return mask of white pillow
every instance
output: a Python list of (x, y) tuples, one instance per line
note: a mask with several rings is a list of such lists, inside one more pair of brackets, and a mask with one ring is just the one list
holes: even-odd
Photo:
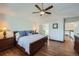
[(16, 40), (17, 42), (20, 36), (20, 34), (18, 33), (14, 34), (16, 35)]

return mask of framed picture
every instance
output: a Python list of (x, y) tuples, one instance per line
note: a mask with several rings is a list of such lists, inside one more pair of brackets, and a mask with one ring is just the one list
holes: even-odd
[(54, 23), (53, 25), (53, 29), (58, 29), (58, 23)]

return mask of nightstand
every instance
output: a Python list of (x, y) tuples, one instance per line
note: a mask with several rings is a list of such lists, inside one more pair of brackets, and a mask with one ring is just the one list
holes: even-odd
[(0, 51), (13, 47), (14, 47), (14, 41), (15, 43), (14, 37), (8, 37), (10, 38), (6, 38), (0, 39)]

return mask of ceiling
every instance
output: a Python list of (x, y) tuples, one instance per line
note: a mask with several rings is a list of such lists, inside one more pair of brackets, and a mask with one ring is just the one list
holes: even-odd
[[(38, 9), (34, 7), (35, 4), (34, 3), (6, 3), (6, 4), (2, 4), (2, 3), (0, 3), (0, 12), (1, 14), (8, 15), (8, 16), (16, 16), (16, 15), (19, 15), (24, 17), (28, 16), (28, 13), (29, 15), (32, 15), (32, 13), (33, 11), (38, 11)], [(75, 17), (75, 16), (79, 16), (79, 3), (44, 3), (44, 8), (48, 7), (49, 5), (53, 5), (54, 6), (52, 9), (48, 10), (52, 12), (52, 15), (64, 16), (64, 17)], [(41, 4), (38, 4), (39, 6), (41, 6)], [(34, 14), (39, 16), (39, 14)], [(37, 4), (37, 3), (36, 3)]]
[[(11, 3), (7, 4), (6, 2), (6, 4), (0, 3), (0, 13), (8, 14), (17, 14), (19, 12), (25, 11), (25, 12), (29, 10), (31, 11), (31, 13), (36, 10), (39, 10), (34, 7), (35, 4), (29, 3)], [(60, 15), (65, 15), (66, 16), (71, 14), (72, 16), (72, 14), (77, 15), (79, 15), (79, 3), (55, 3), (49, 4), (51, 3), (47, 4), (49, 3), (44, 3), (44, 6), (45, 8), (49, 6), (49, 5), (53, 5), (54, 7), (51, 11), (51, 12), (59, 15), (62, 14)], [(37, 4), (40, 6), (41, 6), (41, 4)], [(7, 12), (8, 12), (9, 13), (7, 13)]]

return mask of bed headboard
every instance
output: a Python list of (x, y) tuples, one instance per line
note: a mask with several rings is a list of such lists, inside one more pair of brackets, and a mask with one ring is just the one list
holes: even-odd
[(27, 30), (29, 31), (13, 31), (14, 35), (14, 37), (16, 37), (16, 33), (19, 32), (27, 32), (35, 34), (35, 32), (31, 30)]
[(16, 40), (16, 33), (18, 33), (19, 32), (21, 37), (24, 36), (28, 36), (30, 34), (38, 34), (38, 33), (31, 30), (25, 31), (26, 30), (22, 31), (16, 31), (12, 32), (14, 33), (14, 37)]
[(19, 31), (13, 31), (13, 34), (15, 42), (16, 44), (16, 33)]

